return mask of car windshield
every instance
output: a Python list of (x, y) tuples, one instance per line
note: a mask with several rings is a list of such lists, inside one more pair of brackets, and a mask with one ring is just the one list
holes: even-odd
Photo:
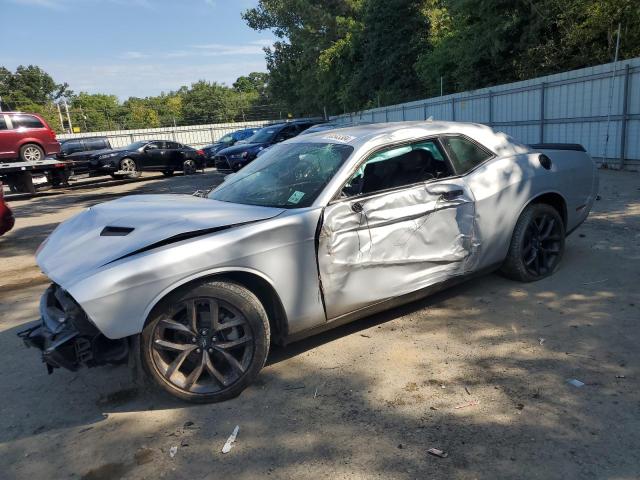
[(243, 144), (248, 143), (266, 143), (271, 141), (280, 130), (279, 128), (270, 127), (266, 127), (257, 131), (256, 133), (242, 141)]
[(244, 204), (283, 208), (300, 208), (310, 206), (336, 172), (353, 152), (353, 147), (347, 145), (327, 143), (294, 143), (274, 145), (266, 152), (211, 192), (207, 198), (221, 201)]
[(138, 141), (130, 144), (126, 147), (124, 147), (128, 150), (136, 150), (144, 146), (148, 143), (150, 142), (146, 141)]

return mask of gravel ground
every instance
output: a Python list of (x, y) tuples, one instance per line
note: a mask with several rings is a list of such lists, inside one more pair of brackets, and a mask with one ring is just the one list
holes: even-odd
[[(0, 239), (0, 363), (0, 470), (2, 478), (78, 478), (87, 479), (138, 478), (293, 478), (388, 479), (440, 478), (621, 479), (640, 478), (640, 293), (640, 175), (601, 170), (601, 197), (587, 222), (568, 238), (566, 255), (557, 274), (535, 284), (520, 284), (492, 275), (473, 280), (419, 302), (379, 314), (284, 348), (274, 348), (258, 382), (236, 399), (219, 404), (193, 406), (174, 400), (156, 389), (134, 389), (127, 367), (93, 369), (76, 372), (57, 371), (49, 377), (34, 350), (25, 350), (15, 335), (22, 324), (37, 317), (37, 303), (44, 286), (31, 256), (39, 243), (60, 221), (91, 204), (129, 193), (187, 192), (221, 181), (216, 173), (78, 190), (65, 194), (12, 202), (18, 218), (16, 229)], [(220, 449), (237, 424), (240, 430), (232, 451), (224, 456)], [(448, 451), (447, 459), (427, 454), (430, 447)], [(586, 384), (578, 388), (566, 383), (575, 377)]]

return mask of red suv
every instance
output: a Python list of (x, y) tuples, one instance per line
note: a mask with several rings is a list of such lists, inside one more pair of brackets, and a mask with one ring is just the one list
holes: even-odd
[(56, 155), (60, 150), (60, 145), (56, 139), (55, 133), (41, 116), (36, 114), (19, 112), (0, 112), (0, 160), (10, 160), (35, 161), (44, 159), (47, 155)]

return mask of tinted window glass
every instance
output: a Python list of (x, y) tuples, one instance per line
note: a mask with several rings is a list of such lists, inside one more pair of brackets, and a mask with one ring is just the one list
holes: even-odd
[(384, 150), (375, 154), (359, 167), (355, 174), (343, 188), (342, 196), (350, 196), (371, 193), (387, 189), (394, 188), (446, 177), (452, 174), (451, 170), (437, 144), (433, 141), (425, 141), (418, 143)]
[(72, 140), (64, 142), (61, 146), (61, 152), (66, 154), (70, 154), (83, 151), (85, 150), (82, 140)]
[[(220, 138), (219, 142), (224, 143), (229, 143), (233, 141), (234, 139), (234, 138), (232, 134), (228, 134)], [(240, 139), (238, 136), (237, 139)]]
[(85, 139), (84, 142), (86, 150), (97, 150), (109, 148), (106, 140), (104, 139)]
[(237, 173), (229, 180), (223, 183), (210, 194), (209, 198), (222, 201), (245, 204), (286, 208), (298, 208), (310, 206), (343, 163), (352, 153), (353, 147), (346, 145), (325, 143), (295, 143), (273, 146), (251, 163)]
[(492, 154), (471, 141), (461, 137), (444, 137), (442, 140), (450, 154), (451, 160), (455, 169), (458, 174), (466, 173), (490, 157)]
[(0, 130), (5, 130), (7, 129), (7, 125), (5, 120), (4, 115), (0, 114)]
[(178, 143), (174, 142), (165, 142), (166, 146), (165, 148), (170, 149), (178, 149), (182, 148), (182, 145)]
[(35, 117), (31, 115), (13, 115), (11, 118), (14, 129), (21, 128), (44, 128), (44, 126), (40, 120)]
[(155, 142), (150, 142), (146, 147), (146, 149), (161, 149), (165, 148), (165, 142), (162, 142), (159, 141)]

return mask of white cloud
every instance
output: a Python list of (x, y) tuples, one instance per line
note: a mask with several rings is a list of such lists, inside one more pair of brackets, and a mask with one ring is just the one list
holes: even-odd
[(140, 59), (149, 57), (149, 55), (138, 51), (127, 51), (120, 55), (119, 58), (126, 59)]
[(209, 56), (241, 55), (264, 55), (263, 48), (265, 46), (271, 45), (271, 41), (263, 40), (256, 40), (258, 41), (253, 41), (246, 44), (228, 45), (215, 43), (209, 44), (193, 45), (192, 48), (200, 50), (202, 55)]

